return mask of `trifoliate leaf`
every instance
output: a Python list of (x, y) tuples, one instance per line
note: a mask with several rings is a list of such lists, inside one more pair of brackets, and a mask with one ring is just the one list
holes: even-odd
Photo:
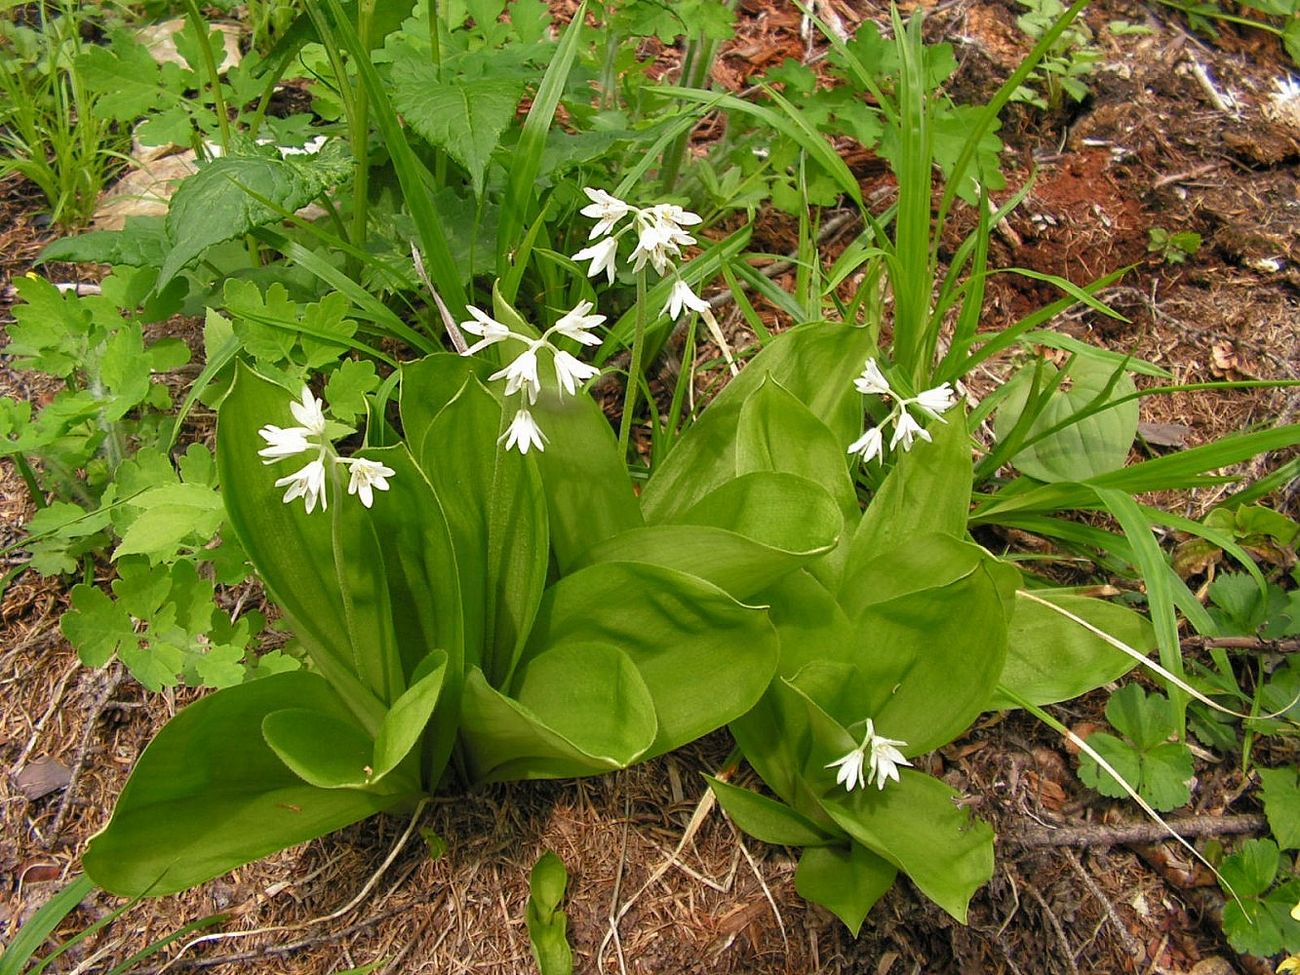
[(171, 577), (167, 566), (150, 566), (146, 560), (137, 557), (125, 560), (118, 565), (119, 577), (112, 585), (113, 592), (123, 610), (138, 620), (152, 621), (163, 606), (171, 587)]
[(212, 161), (182, 183), (173, 196), (165, 224), (173, 246), (162, 266), (158, 284), (160, 288), (212, 245), (234, 238), (258, 227), (281, 220), (285, 213), (294, 213), (351, 172), (351, 156), (344, 157), (342, 147), (326, 146), (318, 155), (275, 158), (256, 156), (228, 156)]
[(445, 149), (470, 175), (476, 196), (481, 197), (490, 156), (499, 144), (502, 134), (513, 119), (522, 93), (522, 86), (515, 81), (494, 79), (455, 79), (442, 81), (435, 66), (428, 59), (409, 52), (393, 65), (394, 103), (415, 131), (430, 144)]
[(1264, 806), (1271, 834), (1282, 849), (1300, 849), (1300, 783), (1295, 766), (1276, 769), (1258, 769), (1262, 787)]
[(145, 355), (142, 335), (139, 324), (132, 323), (114, 333), (105, 344), (100, 364), (100, 379), (112, 397), (104, 406), (105, 420), (116, 422), (148, 396), (150, 386), (150, 360)]
[(82, 662), (91, 667), (104, 667), (124, 647), (138, 647), (138, 641), (132, 620), (125, 610), (99, 589), (89, 585), (79, 583), (71, 592), (71, 610), (64, 613), (60, 621), (60, 630), (76, 649)]
[(1141, 750), (1153, 748), (1168, 739), (1176, 730), (1171, 704), (1167, 698), (1157, 693), (1148, 697), (1139, 685), (1128, 684), (1113, 693), (1106, 706), (1106, 716), (1111, 725), (1129, 739)]
[(288, 358), (298, 339), (296, 324), (300, 314), (298, 304), (290, 299), (286, 288), (278, 282), (269, 285), (264, 295), (255, 283), (231, 278), (226, 283), (223, 293), (227, 311), (233, 316), (233, 330), (246, 350), (255, 357), (268, 363), (281, 363)]
[(366, 395), (378, 387), (379, 380), (372, 360), (348, 360), (343, 361), (338, 369), (332, 373), (325, 387), (325, 396), (335, 417), (345, 422), (350, 422), (356, 417), (366, 412)]
[(345, 316), (351, 308), (351, 301), (343, 293), (333, 292), (318, 302), (307, 305), (302, 310), (300, 318), (301, 334), (300, 343), (306, 356), (305, 365), (312, 369), (317, 369), (334, 362), (346, 353), (348, 347), (341, 341), (335, 342), (313, 336), (316, 335), (336, 336), (341, 340), (350, 339), (357, 329), (357, 322)]

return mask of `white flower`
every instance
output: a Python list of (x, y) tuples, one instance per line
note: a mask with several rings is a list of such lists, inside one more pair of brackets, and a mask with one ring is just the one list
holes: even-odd
[(358, 495), (362, 504), (368, 509), (373, 505), (373, 489), (386, 491), (390, 488), (387, 479), (395, 474), (394, 470), (379, 462), (363, 458), (355, 458), (344, 462), (350, 465), (351, 475), (348, 487), (349, 495)]
[(854, 382), (855, 388), (864, 395), (892, 395), (893, 391), (874, 358), (866, 359), (864, 370)]
[(911, 767), (911, 763), (902, 754), (898, 747), (906, 747), (905, 741), (886, 738), (875, 734), (872, 719), (866, 721), (866, 731), (862, 748), (867, 751), (866, 762), (869, 770), (865, 780), (869, 784), (874, 781), (879, 790), (884, 790), (887, 779), (900, 780), (898, 765)]
[(606, 320), (606, 316), (588, 314), (593, 308), (593, 302), (584, 300), (560, 319), (550, 330), (587, 346), (600, 345), (601, 339), (589, 330), (599, 326)]
[(267, 442), (268, 446), (258, 451), (259, 456), (266, 458), (263, 463), (269, 465), (281, 459), (311, 450), (314, 446), (307, 438), (310, 432), (304, 427), (295, 427), (283, 428), (269, 424), (258, 430), (259, 435)]
[(574, 261), (592, 260), (587, 273), (588, 278), (597, 276), (603, 271), (607, 273), (608, 282), (612, 284), (615, 274), (615, 264), (617, 253), (617, 238), (607, 237), (571, 256)]
[(275, 487), (289, 487), (283, 498), (284, 503), (290, 503), (298, 497), (304, 497), (307, 514), (312, 513), (319, 499), (322, 510), (327, 509), (327, 495), (325, 489), (326, 470), (322, 458), (318, 457), (296, 472), (275, 481)]
[(527, 409), (519, 409), (505, 433), (498, 440), (498, 444), (505, 440), (505, 446), (507, 450), (517, 446), (520, 454), (526, 454), (531, 447), (535, 447), (540, 451), (544, 451), (545, 437)]
[(582, 362), (567, 352), (560, 350), (554, 350), (554, 367), (557, 379), (561, 387), (571, 395), (575, 394), (577, 384), (598, 375), (600, 370), (595, 367)]
[(593, 202), (579, 211), (582, 215), (593, 218), (599, 218), (599, 222), (593, 227), (589, 235), (589, 240), (608, 234), (617, 222), (633, 210), (629, 204), (602, 190), (584, 187), (583, 191)]
[(869, 718), (866, 722), (866, 730), (861, 745), (835, 762), (827, 764), (826, 768), (839, 767), (836, 784), (845, 786), (846, 790), (851, 792), (855, 787), (862, 788), (873, 783), (882, 791), (889, 779), (900, 781), (898, 766), (912, 766), (898, 748), (907, 746), (905, 741), (887, 738), (875, 734), (873, 721)]
[(323, 411), (323, 403), (313, 395), (308, 387), (304, 384), (301, 394), (301, 402), (290, 402), (290, 411), (301, 426), (308, 434), (318, 436), (324, 435), (326, 428), (326, 422)]
[(906, 409), (900, 408), (895, 423), (895, 429), (890, 441), (890, 450), (895, 449), (901, 443), (904, 450), (910, 450), (915, 437), (919, 437), (929, 443), (932, 439), (931, 435), (919, 425)]
[(860, 461), (864, 463), (882, 456), (883, 450), (883, 430), (879, 427), (873, 427), (865, 431), (863, 435), (849, 446), (847, 453), (859, 455)]
[(490, 375), (489, 380), (506, 379), (504, 395), (508, 396), (522, 390), (527, 394), (530, 402), (535, 402), (540, 391), (540, 382), (538, 376), (537, 350), (542, 343), (540, 339), (529, 343), (526, 349), (504, 368)]
[[(680, 255), (680, 248), (674, 241), (671, 228), (667, 228), (658, 222), (638, 219), (638, 243), (629, 257), (635, 271), (640, 271), (648, 260), (658, 274), (665, 275), (671, 265), (670, 257)], [(692, 243), (694, 238), (688, 238)]]
[(684, 308), (697, 312), (709, 311), (709, 303), (695, 294), (688, 284), (679, 277), (674, 283), (668, 300), (661, 310), (661, 314), (667, 314), (672, 320), (677, 320)]
[(922, 392), (915, 397), (903, 402), (910, 404), (914, 404), (923, 412), (935, 419), (945, 422), (940, 415), (955, 405), (956, 399), (954, 392), (950, 383), (945, 382), (939, 386)]
[(511, 333), (508, 327), (490, 317), (479, 309), (473, 306), (466, 306), (474, 320), (460, 323), (460, 327), (471, 334), (482, 337), (479, 341), (466, 349), (460, 354), (465, 356), (472, 355), (509, 337)]
[(679, 233), (681, 227), (699, 224), (703, 221), (700, 216), (677, 205), (664, 203), (650, 207), (647, 211), (654, 221), (669, 228), (673, 231)]
[(866, 784), (863, 772), (865, 756), (861, 748), (856, 748), (836, 761), (828, 764), (826, 768), (839, 767), (836, 780), (836, 785), (843, 785), (850, 793), (855, 787), (864, 789)]

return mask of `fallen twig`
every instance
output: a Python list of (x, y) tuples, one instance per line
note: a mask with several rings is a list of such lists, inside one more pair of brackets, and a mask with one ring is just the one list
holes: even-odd
[[(1154, 822), (1116, 825), (1083, 825), (1058, 827), (1027, 827), (1004, 834), (1003, 841), (1027, 848), (1065, 847), (1076, 848), (1128, 845), (1151, 845), (1170, 839), (1169, 829)], [(1268, 829), (1265, 817), (1259, 814), (1232, 814), (1220, 816), (1201, 816), (1167, 820), (1169, 828), (1185, 838), (1262, 833)]]

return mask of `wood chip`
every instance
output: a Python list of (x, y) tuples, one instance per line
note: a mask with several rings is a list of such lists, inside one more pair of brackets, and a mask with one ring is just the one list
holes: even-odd
[(30, 801), (34, 801), (65, 788), (71, 780), (70, 770), (55, 759), (49, 758), (39, 758), (25, 765), (13, 778), (14, 786)]

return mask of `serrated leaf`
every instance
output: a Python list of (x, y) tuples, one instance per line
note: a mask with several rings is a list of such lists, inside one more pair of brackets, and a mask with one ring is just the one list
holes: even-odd
[(106, 594), (92, 586), (81, 584), (73, 588), (71, 595), (72, 610), (65, 613), (60, 620), (60, 629), (77, 650), (79, 657), (87, 666), (100, 667), (105, 666), (124, 645), (139, 646), (131, 617)]
[(313, 156), (282, 158), (228, 156), (212, 161), (182, 183), (173, 196), (165, 225), (173, 246), (162, 266), (157, 287), (165, 286), (180, 270), (199, 257), (210, 246), (239, 236), (255, 228), (280, 220), (285, 212), (293, 213), (350, 173), (351, 161), (328, 147)]
[(325, 399), (329, 403), (332, 414), (342, 422), (351, 422), (356, 417), (366, 412), (366, 395), (378, 387), (379, 380), (372, 360), (349, 360), (342, 362), (337, 370), (331, 374), (325, 388)]
[(1113, 693), (1106, 706), (1106, 716), (1111, 725), (1133, 742), (1141, 750), (1150, 749), (1166, 741), (1177, 730), (1169, 700), (1158, 693), (1148, 696), (1137, 684), (1128, 684)]
[(416, 132), (431, 144), (445, 149), (470, 175), (476, 196), (481, 197), (489, 158), (500, 142), (501, 136), (514, 117), (522, 91), (521, 86), (514, 81), (491, 79), (440, 81), (436, 67), (427, 59), (412, 55), (398, 60), (393, 66), (394, 103)]
[(1239, 850), (1225, 859), (1220, 868), (1223, 883), (1228, 885), (1238, 897), (1247, 898), (1260, 896), (1271, 886), (1279, 868), (1281, 859), (1277, 844), (1267, 839), (1247, 839)]
[(1258, 769), (1262, 787), (1264, 807), (1271, 833), (1281, 848), (1286, 849), (1300, 848), (1300, 784), (1295, 766), (1276, 769)]
[(77, 73), (88, 87), (99, 96), (95, 103), (95, 113), (119, 122), (132, 122), (144, 115), (157, 104), (164, 92), (161, 86), (161, 69), (146, 47), (136, 41), (125, 31), (116, 31), (113, 36), (112, 48), (89, 44), (76, 60)]

